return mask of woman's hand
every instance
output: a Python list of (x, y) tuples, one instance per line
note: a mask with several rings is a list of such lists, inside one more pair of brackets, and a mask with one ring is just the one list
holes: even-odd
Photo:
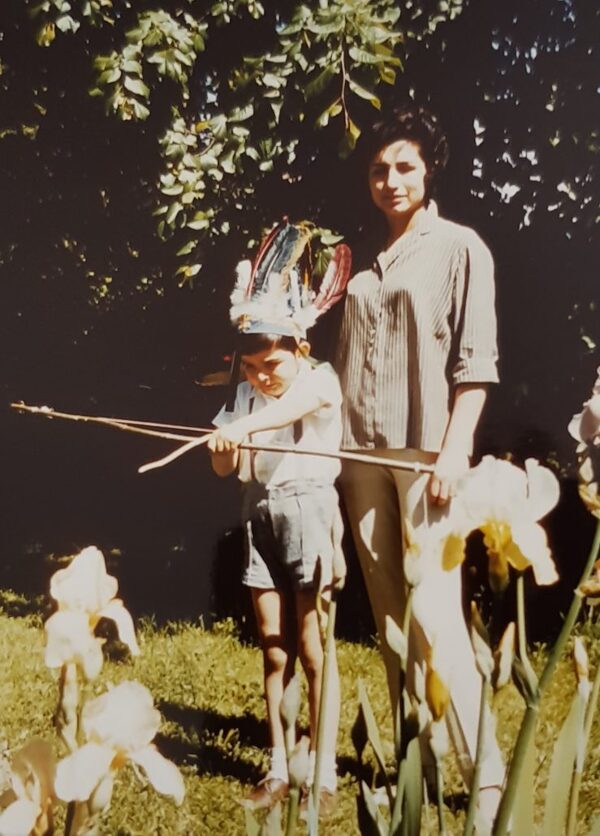
[(458, 480), (464, 476), (469, 469), (469, 457), (463, 449), (449, 447), (442, 449), (437, 459), (432, 476), (429, 483), (429, 493), (432, 500), (435, 504), (442, 505), (446, 504), (448, 500), (456, 495)]
[(442, 506), (452, 497), (456, 495), (457, 482), (469, 469), (470, 463), (469, 458), (472, 450), (474, 433), (486, 398), (486, 387), (477, 383), (460, 385), (456, 388), (452, 410), (442, 449), (435, 464), (434, 471), (429, 483), (429, 492), (432, 502)]

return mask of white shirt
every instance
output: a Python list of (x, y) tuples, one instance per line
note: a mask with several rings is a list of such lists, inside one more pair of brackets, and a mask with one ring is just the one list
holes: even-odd
[[(341, 412), (342, 394), (337, 376), (329, 364), (324, 363), (315, 367), (302, 359), (298, 374), (288, 390), (303, 390), (319, 397), (320, 405), (315, 411), (306, 415), (301, 419), (302, 435), (298, 442), (294, 441), (294, 424), (282, 428), (253, 433), (249, 440), (256, 444), (278, 444), (301, 449), (315, 449), (334, 452), (339, 450), (342, 432)], [(238, 476), (242, 482), (256, 481), (269, 487), (279, 486), (292, 481), (303, 481), (308, 479), (326, 484), (333, 483), (339, 474), (341, 465), (339, 459), (289, 453), (276, 453), (264, 451), (251, 452), (241, 450), (238, 471)], [(255, 413), (277, 399), (264, 394), (245, 381), (238, 385), (233, 412), (227, 412), (224, 405), (212, 421), (216, 427), (223, 426), (249, 414)]]
[(384, 253), (379, 255), (372, 269), (361, 272), (349, 281), (335, 364), (344, 394), (343, 415), (344, 432), (342, 444), (344, 448), (412, 448), (435, 452), (440, 451), (451, 412), (455, 388), (462, 383), (489, 383), (498, 381), (494, 292), (494, 264), (488, 248), (473, 230), (439, 217), (434, 202), (414, 214), (413, 226)]

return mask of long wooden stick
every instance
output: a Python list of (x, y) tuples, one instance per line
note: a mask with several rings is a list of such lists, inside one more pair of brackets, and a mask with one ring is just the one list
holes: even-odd
[[(47, 406), (33, 406), (22, 403), (12, 403), (11, 407), (19, 411), (42, 415), (49, 418), (57, 418), (90, 423), (96, 423), (149, 436), (184, 442), (184, 445), (165, 458), (142, 466), (146, 470), (161, 466), (160, 462), (167, 463), (182, 455), (207, 440), (204, 436), (213, 432), (214, 428), (186, 427), (179, 425), (163, 425), (129, 419), (74, 414), (57, 411)], [(316, 456), (385, 467), (419, 473), (433, 473), (433, 466), (419, 462), (408, 462), (370, 454), (350, 452), (345, 450), (331, 451), (291, 447), (283, 445), (257, 444), (245, 442), (238, 447), (249, 450)], [(186, 435), (149, 429), (156, 426), (177, 427), (191, 434)]]
[(206, 443), (210, 438), (212, 433), (208, 433), (191, 440), (168, 455), (158, 460), (147, 463), (138, 468), (138, 473), (142, 474), (150, 470), (162, 467), (170, 463), (184, 454), (201, 445)]
[(41, 415), (48, 418), (58, 418), (87, 423), (96, 423), (113, 427), (123, 430), (156, 437), (185, 442), (190, 440), (190, 435), (175, 434), (149, 429), (151, 427), (165, 427), (184, 430), (196, 434), (212, 432), (210, 428), (205, 429), (172, 425), (164, 425), (127, 419), (73, 414), (57, 411), (47, 406), (32, 406), (17, 402), (10, 404), (11, 408), (24, 412)]

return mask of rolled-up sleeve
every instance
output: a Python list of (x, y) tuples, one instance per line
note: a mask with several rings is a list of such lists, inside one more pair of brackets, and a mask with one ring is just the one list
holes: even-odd
[(494, 265), (490, 250), (472, 230), (459, 254), (454, 286), (455, 335), (454, 364), (451, 371), (451, 376), (454, 386), (464, 383), (495, 383), (499, 381), (497, 366), (498, 357), (497, 342), (497, 327), (495, 307)]

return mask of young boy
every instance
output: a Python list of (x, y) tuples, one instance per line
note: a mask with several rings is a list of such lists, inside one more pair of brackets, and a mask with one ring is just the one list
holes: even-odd
[[(254, 808), (269, 807), (288, 794), (288, 777), (283, 728), (279, 711), (283, 691), (293, 675), (298, 654), (308, 683), (312, 771), (314, 767), (318, 709), (322, 684), (323, 657), (316, 600), (320, 593), (329, 594), (333, 571), (334, 539), (339, 536), (339, 507), (334, 482), (340, 471), (339, 460), (302, 454), (239, 450), (241, 441), (329, 451), (338, 451), (341, 437), (341, 392), (337, 377), (328, 364), (313, 366), (308, 360), (309, 343), (293, 336), (257, 332), (238, 335), (238, 348), (247, 380), (238, 385), (232, 413), (223, 407), (214, 420), (217, 429), (208, 443), (214, 470), (221, 477), (236, 471), (243, 484), (242, 515), (246, 541), (246, 564), (242, 582), (250, 588), (264, 662), (264, 677), (271, 759), (266, 776), (250, 794), (244, 803)], [(335, 655), (331, 661), (320, 784), (319, 809), (324, 816), (335, 807), (336, 779), (335, 747), (340, 711), (339, 680)], [(314, 577), (318, 558), (321, 562), (321, 589), (316, 588)]]
[[(306, 330), (343, 295), (350, 271), (350, 252), (344, 244), (337, 246), (317, 294), (312, 291), (309, 270), (301, 264), (311, 235), (307, 225), (289, 223), (286, 219), (266, 237), (253, 264), (241, 262), (231, 301), (230, 319), (238, 331), (236, 348), (247, 379), (238, 385), (232, 412), (225, 405), (213, 421), (217, 428), (208, 442), (214, 472), (223, 477), (236, 471), (243, 485), (242, 519), (245, 531), (246, 563), (242, 582), (250, 588), (263, 655), (265, 692), (270, 745), (270, 762), (266, 776), (244, 802), (252, 808), (270, 807), (288, 794), (288, 772), (280, 703), (299, 656), (308, 684), (310, 731), (310, 765), (308, 783), (312, 783), (324, 657), (320, 634), (317, 596), (330, 597), (332, 582), (344, 573), (340, 548), (341, 518), (334, 482), (340, 471), (339, 459), (306, 454), (240, 450), (239, 445), (246, 439), (257, 445), (283, 445), (289, 448), (338, 452), (341, 438), (341, 389), (332, 366), (310, 362)], [(340, 709), (339, 679), (336, 658), (331, 654), (320, 777), (319, 810), (323, 816), (334, 810), (337, 781), (335, 751)], [(320, 582), (314, 575), (320, 562)]]

